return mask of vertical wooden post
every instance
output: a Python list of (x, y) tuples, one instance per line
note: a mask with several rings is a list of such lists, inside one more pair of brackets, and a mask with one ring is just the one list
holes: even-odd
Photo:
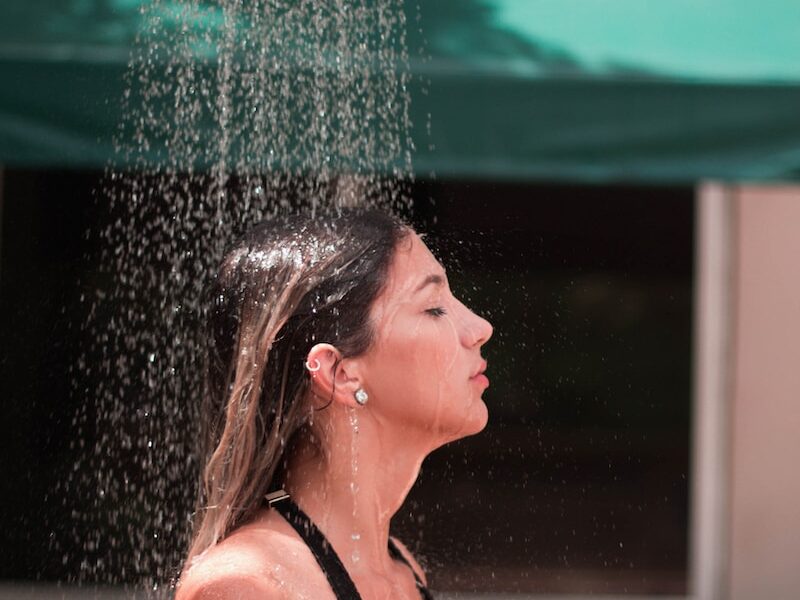
[(735, 216), (732, 189), (721, 184), (706, 183), (699, 186), (696, 201), (695, 255), (694, 366), (691, 498), (689, 569), (689, 596), (698, 600), (721, 600), (727, 597), (728, 565), (728, 513), (730, 430), (730, 404), (732, 369), (733, 277)]

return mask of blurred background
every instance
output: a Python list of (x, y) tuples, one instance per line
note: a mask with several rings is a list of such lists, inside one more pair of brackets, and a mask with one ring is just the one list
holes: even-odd
[[(494, 323), (495, 337), (486, 349), (493, 386), (485, 393), (491, 420), (485, 432), (432, 454), (394, 526), (426, 568), (432, 588), (445, 598), (624, 597), (790, 599), (800, 590), (800, 474), (800, 266), (800, 4), (793, 0), (675, 0), (660, 3), (629, 0), (409, 0), (405, 4), (414, 172), (409, 219), (430, 238), (445, 263), (455, 292)], [(0, 598), (86, 596), (69, 584), (99, 555), (85, 544), (74, 504), (55, 483), (76, 467), (93, 438), (76, 443), (74, 418), (83, 406), (68, 377), (86, 343), (82, 297), (111, 283), (96, 261), (98, 240), (85, 233), (106, 228), (114, 215), (99, 209), (97, 191), (116, 152), (130, 50), (147, 31), (139, 0), (4, 0), (0, 13), (0, 393), (5, 414), (2, 423)], [(138, 580), (136, 572), (91, 570), (99, 597), (127, 596), (120, 584)], [(137, 551), (133, 541), (116, 532), (112, 546), (120, 556)]]

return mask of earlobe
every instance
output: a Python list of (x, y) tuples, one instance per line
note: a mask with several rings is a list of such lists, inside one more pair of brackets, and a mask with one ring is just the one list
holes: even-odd
[(347, 406), (352, 407), (363, 406), (366, 402), (368, 397), (366, 392), (363, 388), (362, 383), (358, 374), (358, 367), (352, 360), (342, 359), (337, 363), (334, 374), (334, 390), (333, 399)]

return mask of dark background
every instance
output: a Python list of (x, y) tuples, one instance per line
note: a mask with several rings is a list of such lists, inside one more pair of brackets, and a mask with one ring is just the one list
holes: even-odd
[[(438, 590), (681, 593), (686, 589), (689, 485), (693, 230), (693, 191), (690, 187), (573, 186), (543, 183), (451, 181), (419, 181), (413, 188), (415, 223), (445, 262), (454, 292), (493, 323), (496, 335), (484, 350), (490, 365), (491, 388), (485, 394), (491, 421), (483, 433), (431, 454), (396, 524), (396, 531), (428, 568), (431, 587)], [(4, 530), (0, 579), (69, 581), (81, 564), (81, 532), (73, 512), (82, 499), (57, 485), (85, 451), (76, 443), (74, 421), (83, 399), (71, 391), (71, 373), (82, 345), (80, 295), (91, 292), (100, 274), (90, 257), (100, 255), (85, 231), (105, 225), (91, 198), (101, 179), (99, 171), (6, 170), (0, 243), (0, 391), (5, 452), (0, 479)]]

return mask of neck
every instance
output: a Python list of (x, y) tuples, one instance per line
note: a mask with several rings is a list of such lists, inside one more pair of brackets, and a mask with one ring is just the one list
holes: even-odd
[(422, 461), (432, 449), (430, 442), (405, 432), (383, 426), (364, 409), (334, 406), (336, 410), (329, 415), (321, 429), (325, 432), (322, 442), (327, 450), (323, 456), (307, 446), (298, 450), (288, 469), (284, 487), (294, 500), (309, 516), (329, 541), (350, 573), (369, 572), (388, 572), (391, 562), (387, 549), (391, 519), (400, 507), (417, 477)]

